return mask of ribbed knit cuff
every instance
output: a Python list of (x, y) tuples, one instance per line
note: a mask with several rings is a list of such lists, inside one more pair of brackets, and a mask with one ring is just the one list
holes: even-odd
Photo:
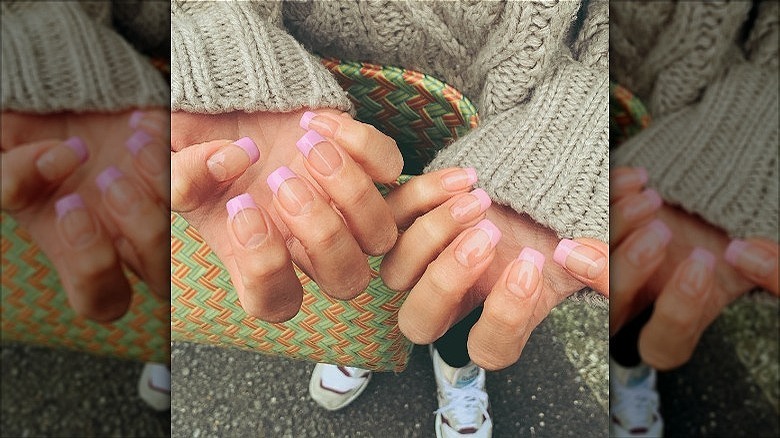
[(494, 201), (510, 206), (516, 211), (528, 213), (537, 222), (552, 229), (561, 237), (591, 237), (606, 242), (608, 238), (608, 76), (606, 70), (585, 67), (581, 64), (570, 61), (564, 65), (545, 83), (535, 89), (529, 102), (484, 121), (480, 127), (440, 152), (425, 170), (430, 171), (452, 166), (468, 166), (476, 168), (479, 179), (477, 185), (486, 190)]
[[(249, 112), (266, 111), (285, 112), (303, 108), (327, 107), (347, 111), (352, 108), (346, 94), (326, 69), (294, 39), (273, 23), (281, 21), (280, 17), (267, 17), (268, 11), (260, 9), (261, 5), (249, 2), (173, 2), (172, 7), (172, 32), (171, 71), (172, 110), (213, 114), (239, 110)], [(272, 13), (280, 13), (281, 5)]]
[(145, 58), (140, 55), (115, 32), (93, 21), (76, 2), (3, 4), (2, 49), (2, 109), (38, 113), (49, 113), (63, 111), (115, 111), (132, 108), (152, 106), (169, 106), (168, 84)]
[(646, 167), (650, 176), (650, 185), (656, 188), (667, 202), (678, 205), (689, 212), (698, 214), (710, 223), (722, 228), (734, 237), (758, 236), (778, 240), (778, 74), (776, 69), (766, 69), (745, 63), (733, 67), (721, 78), (709, 87), (700, 103), (656, 120), (645, 130), (622, 145), (611, 157), (614, 164)]

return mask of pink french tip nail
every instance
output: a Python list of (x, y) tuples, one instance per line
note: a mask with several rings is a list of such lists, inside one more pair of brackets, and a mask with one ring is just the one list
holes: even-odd
[(487, 233), (491, 240), (491, 245), (495, 246), (501, 238), (502, 234), (500, 230), (488, 219), (484, 219), (475, 225), (475, 228), (479, 229)]
[(542, 272), (543, 267), (545, 260), (544, 255), (538, 251), (534, 249), (529, 247), (525, 247), (519, 254), (518, 259), (523, 260), (529, 261), (533, 262), (539, 272)]
[(649, 179), (648, 173), (646, 169), (642, 167), (637, 167), (636, 170), (639, 176), (640, 180), (643, 185), (647, 183)]
[(129, 119), (128, 125), (133, 129), (137, 129), (141, 122), (144, 116), (144, 112), (139, 110), (135, 110), (131, 115)]
[(113, 166), (107, 168), (96, 177), (96, 182), (101, 192), (105, 192), (112, 183), (117, 179), (123, 177), (123, 173)]
[(741, 254), (747, 250), (748, 246), (747, 242), (739, 239), (736, 239), (731, 241), (726, 250), (724, 255), (724, 259), (733, 266), (736, 266), (740, 254)]
[(88, 157), (88, 150), (85, 143), (81, 138), (77, 136), (73, 136), (64, 141), (64, 144), (69, 148), (74, 151), (78, 158), (80, 163), (84, 163)]
[(477, 188), (470, 193), (475, 196), (479, 200), (481, 208), (481, 212), (486, 210), (491, 206), (492, 201), (487, 193), (482, 189)]
[(309, 130), (303, 137), (296, 142), (296, 146), (302, 154), (307, 158), (312, 148), (318, 143), (326, 141), (325, 138), (315, 131)]
[(662, 205), (663, 201), (661, 197), (658, 193), (658, 192), (652, 189), (647, 189), (644, 191), (644, 195), (652, 204), (654, 209), (656, 209)]
[(238, 146), (246, 152), (250, 159), (250, 164), (253, 164), (259, 160), (260, 156), (260, 152), (258, 147), (252, 139), (248, 137), (244, 137), (232, 143)]
[(315, 113), (310, 111), (306, 111), (302, 116), (300, 120), (299, 125), (302, 129), (309, 130), (309, 122), (310, 122), (312, 118), (316, 117), (318, 115)]
[(55, 204), (55, 208), (57, 219), (61, 218), (70, 211), (76, 209), (84, 209), (85, 207), (83, 200), (79, 194), (74, 193), (65, 196), (59, 199)]
[(267, 178), (267, 183), (270, 188), (275, 195), (277, 193), (279, 188), (283, 182), (289, 179), (297, 177), (297, 175), (293, 172), (286, 166), (282, 166), (270, 174)]
[(700, 247), (696, 247), (691, 253), (690, 258), (703, 264), (711, 270), (714, 268), (716, 259), (712, 253)]
[(666, 245), (671, 239), (672, 235), (671, 231), (665, 223), (658, 219), (651, 221), (651, 223), (647, 226), (661, 238), (663, 245)]
[(477, 174), (475, 169), (471, 167), (467, 168), (464, 168), (468, 176), (469, 185), (470, 184), (474, 184), (476, 183), (478, 179)]
[(257, 207), (251, 196), (247, 193), (244, 193), (233, 198), (229, 200), (226, 204), (226, 208), (228, 212), (229, 218), (232, 221), (236, 214), (245, 209), (257, 209)]
[(125, 146), (130, 150), (133, 155), (137, 155), (140, 150), (146, 145), (152, 141), (152, 137), (144, 131), (138, 130), (126, 141)]
[(570, 239), (562, 239), (557, 246), (553, 255), (553, 260), (558, 264), (565, 267), (565, 262), (570, 253), (577, 247), (580, 245), (580, 244)]

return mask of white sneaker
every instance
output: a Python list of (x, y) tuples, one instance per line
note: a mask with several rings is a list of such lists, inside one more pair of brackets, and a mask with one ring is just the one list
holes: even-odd
[(492, 422), (489, 412), (489, 406), (488, 395), (485, 389), (485, 370), (472, 363), (460, 368), (452, 368), (442, 360), (435, 348), (431, 344), (430, 349), (437, 386), (437, 391), (439, 408), (436, 412), (435, 429), (437, 438), (453, 438), (457, 437), (480, 438), (490, 438), (492, 434)]
[(170, 369), (165, 365), (157, 363), (145, 363), (138, 385), (139, 396), (153, 409), (161, 412), (170, 410), (171, 402), (170, 390), (171, 388), (171, 376)]
[(360, 395), (368, 385), (372, 375), (371, 371), (357, 368), (318, 363), (315, 367), (310, 380), (309, 389), (310, 396), (322, 407), (331, 411), (336, 411), (348, 405)]
[(610, 358), (610, 437), (661, 437), (663, 433), (663, 421), (659, 412), (659, 397), (655, 388), (656, 380), (656, 370), (644, 364), (630, 368), (623, 367)]

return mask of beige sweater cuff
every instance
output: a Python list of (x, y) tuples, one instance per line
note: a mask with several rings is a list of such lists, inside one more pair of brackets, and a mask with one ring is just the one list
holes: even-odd
[(701, 102), (656, 120), (645, 130), (617, 149), (611, 158), (616, 165), (645, 166), (650, 176), (649, 185), (655, 187), (666, 201), (699, 215), (709, 222), (724, 229), (733, 237), (759, 236), (777, 240), (778, 234), (778, 74), (776, 69), (768, 69), (745, 63), (733, 67), (708, 88)]
[(302, 108), (328, 107), (347, 111), (352, 108), (346, 94), (326, 69), (296, 41), (281, 28), (281, 5), (246, 2), (174, 2), (172, 6), (171, 77), (172, 111), (215, 114), (239, 110), (249, 112), (265, 111), (286, 112)]
[(546, 82), (535, 89), (530, 101), (484, 121), (480, 127), (440, 152), (428, 166), (426, 172), (452, 166), (475, 167), (479, 177), (478, 185), (487, 191), (494, 201), (512, 207), (515, 211), (528, 213), (535, 221), (554, 230), (561, 237), (592, 237), (606, 242), (608, 238), (608, 76), (605, 69), (587, 67), (569, 60)]
[(150, 106), (167, 106), (169, 102), (168, 85), (159, 72), (116, 33), (93, 19), (76, 3), (62, 2), (48, 3), (2, 3), (2, 109), (38, 113), (49, 113), (61, 111), (111, 111)]

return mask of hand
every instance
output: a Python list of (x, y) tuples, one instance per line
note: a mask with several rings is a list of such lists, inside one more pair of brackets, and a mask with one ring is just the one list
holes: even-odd
[[(612, 172), (612, 192), (617, 194), (611, 207), (613, 228), (618, 235), (612, 237), (617, 247), (612, 253), (615, 278), (610, 309), (610, 329), (613, 334), (626, 322), (654, 302), (655, 306), (651, 317), (640, 334), (639, 351), (644, 361), (655, 368), (665, 370), (677, 367), (688, 361), (704, 331), (728, 304), (757, 285), (777, 291), (777, 244), (759, 239), (737, 244), (728, 254), (729, 239), (725, 232), (707, 223), (699, 217), (661, 203), (657, 195), (638, 194), (646, 180), (641, 170), (622, 168)], [(648, 208), (642, 219), (626, 220), (622, 206), (641, 203), (641, 197)], [(623, 175), (623, 181), (634, 180), (633, 189), (615, 189), (615, 175)], [(727, 262), (728, 258), (743, 271), (736, 270)], [(628, 238), (629, 229), (634, 230)]]
[(294, 273), (292, 261), (318, 283), (323, 292), (340, 299), (351, 299), (366, 289), (371, 274), (365, 254), (377, 255), (388, 251), (395, 243), (397, 231), (391, 212), (372, 182), (394, 182), (400, 173), (404, 163), (394, 141), (370, 126), (353, 120), (348, 114), (325, 110), (304, 114), (302, 110), (294, 113), (234, 113), (215, 115), (172, 113), (172, 207), (196, 228), (227, 269), (243, 307), (248, 314), (272, 322), (287, 321), (298, 312), (302, 299), (302, 287)]
[[(564, 299), (585, 286), (557, 263), (544, 263), (545, 258), (552, 258), (559, 241), (554, 232), (536, 223), (528, 217), (501, 206), (492, 205), (486, 193), (479, 189), (468, 192), (477, 179), (473, 169), (446, 169), (414, 178), (388, 195), (386, 199), (392, 210), (399, 229), (407, 229), (382, 262), (380, 274), (387, 285), (396, 290), (411, 290), (399, 313), (399, 326), (406, 337), (418, 344), (432, 343), (473, 309), (484, 302), (483, 314), (471, 332), (468, 346), (471, 359), (485, 369), (501, 369), (517, 361), (532, 330)], [(595, 280), (608, 288), (606, 246), (602, 243), (594, 266), (600, 268)], [(580, 250), (590, 254), (594, 247), (586, 246)]]
[(122, 267), (123, 261), (147, 283), (152, 291), (161, 297), (168, 298), (170, 289), (167, 250), (169, 246), (167, 208), (169, 194), (166, 149), (167, 130), (165, 113), (158, 109), (141, 113), (124, 112), (115, 114), (70, 114), (35, 115), (6, 112), (2, 113), (2, 209), (10, 213), (22, 228), (26, 229), (57, 270), (71, 305), (76, 312), (91, 319), (105, 322), (120, 318), (130, 306), (131, 290)]

